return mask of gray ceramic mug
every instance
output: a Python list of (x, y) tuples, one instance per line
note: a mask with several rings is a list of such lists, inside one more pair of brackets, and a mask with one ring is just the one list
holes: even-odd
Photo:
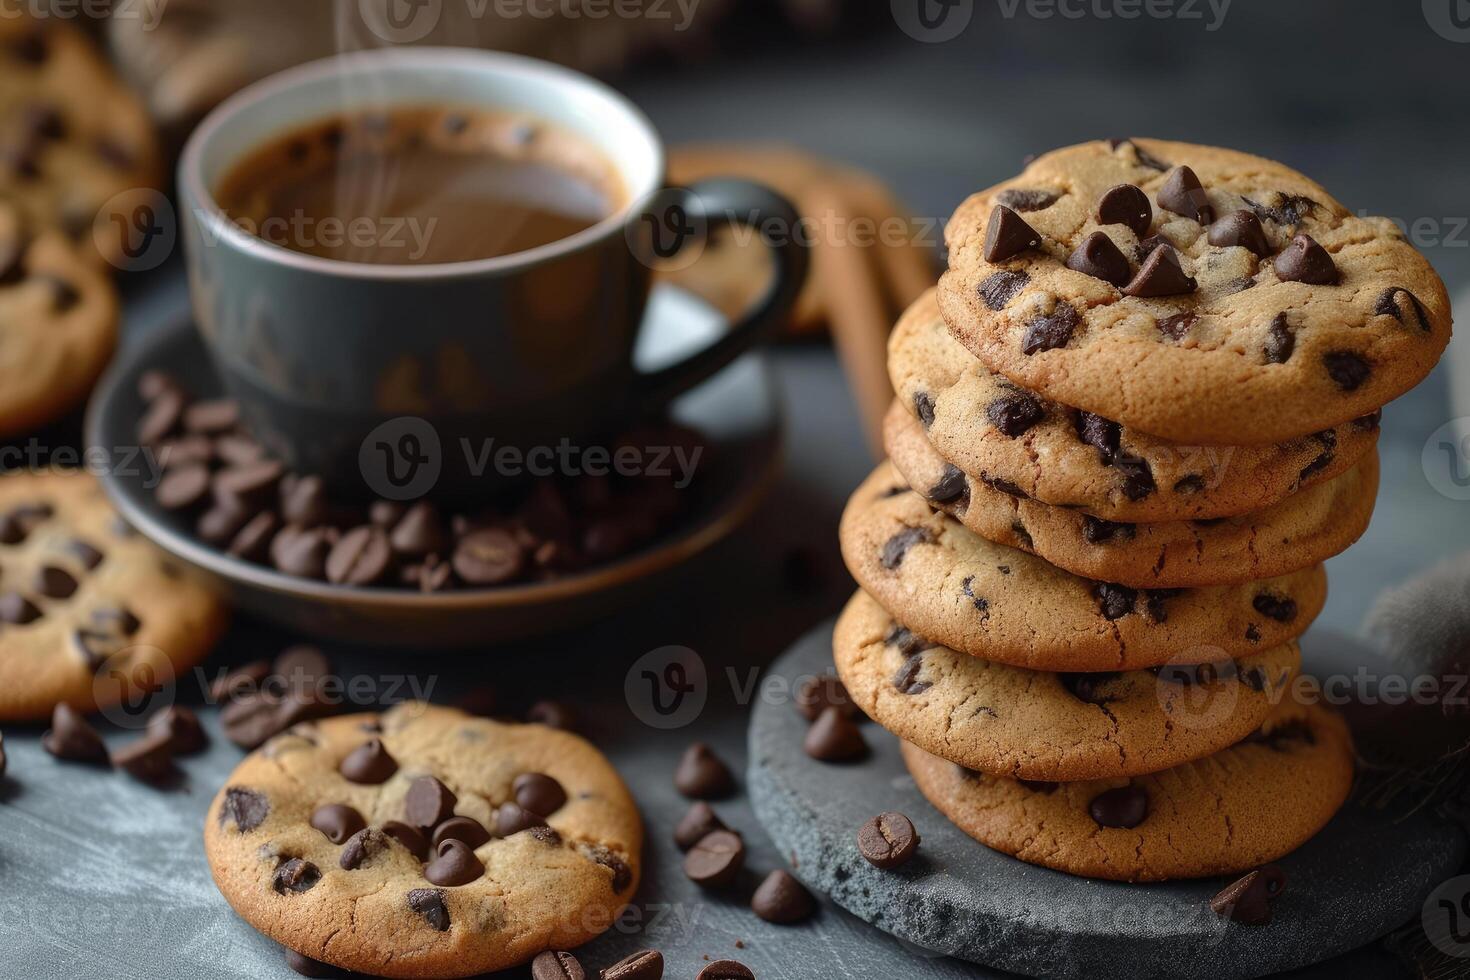
[[(439, 490), (479, 492), (457, 446), (482, 445), (486, 437), (524, 448), (597, 433), (660, 406), (733, 360), (785, 318), (805, 275), (807, 260), (791, 205), (767, 189), (742, 181), (710, 181), (676, 194), (661, 191), (665, 174), (662, 144), (647, 118), (622, 96), (584, 75), (520, 56), (464, 49), (395, 48), (342, 56), (284, 72), (251, 86), (221, 104), (194, 130), (181, 158), (178, 177), (193, 312), (217, 369), (260, 439), (296, 472), (320, 474), (342, 493), (408, 496), (425, 483), (419, 464), (429, 462)], [(617, 213), (569, 237), (512, 255), (438, 265), (388, 265), (347, 262), (294, 252), (256, 237), (232, 223), (216, 205), (211, 191), (241, 157), (287, 130), (340, 113), (424, 104), (477, 105), (523, 112), (573, 130), (601, 150), (621, 176), (628, 201)], [(692, 245), (708, 222), (738, 221), (762, 230), (776, 260), (772, 286), (750, 312), (713, 343), (656, 372), (639, 372), (632, 356), (650, 290), (650, 257)], [(696, 232), (667, 239), (670, 228)]]

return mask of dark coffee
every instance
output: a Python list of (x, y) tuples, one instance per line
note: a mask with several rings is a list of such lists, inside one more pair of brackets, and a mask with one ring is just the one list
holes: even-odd
[(562, 239), (600, 222), (623, 205), (623, 189), (614, 168), (591, 143), (564, 128), (513, 113), (480, 109), (415, 107), (329, 118), (279, 136), (244, 157), (225, 176), (214, 193), (221, 208), (242, 228), (282, 247), (324, 258), (382, 264), (414, 264), (458, 262), (512, 254)]

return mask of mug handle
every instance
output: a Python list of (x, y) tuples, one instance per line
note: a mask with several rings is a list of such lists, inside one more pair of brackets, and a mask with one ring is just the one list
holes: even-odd
[[(809, 263), (809, 246), (796, 235), (800, 218), (792, 204), (768, 187), (749, 181), (723, 178), (695, 182), (684, 189), (683, 202), (694, 212), (693, 221), (707, 230), (711, 222), (746, 225), (762, 238), (762, 243), (772, 252), (775, 263), (774, 277), (763, 295), (715, 341), (670, 365), (639, 375), (640, 399), (646, 410), (661, 407), (683, 392), (705, 380), (759, 342), (769, 337), (787, 318), (804, 283)], [(762, 228), (770, 224), (784, 231), (780, 242), (772, 242), (762, 234)], [(688, 247), (689, 241), (681, 241), (678, 248)]]

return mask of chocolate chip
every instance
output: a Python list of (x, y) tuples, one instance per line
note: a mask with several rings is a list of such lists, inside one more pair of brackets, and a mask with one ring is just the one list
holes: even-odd
[(986, 231), (983, 256), (986, 262), (995, 263), (1007, 260), (1024, 251), (1037, 248), (1041, 243), (1041, 235), (1013, 210), (1005, 205), (996, 205), (991, 214)]
[(267, 558), (270, 544), (279, 529), (280, 521), (275, 512), (267, 510), (261, 512), (246, 522), (231, 541), (227, 550), (230, 555), (253, 561), (262, 561)]
[(1121, 674), (1114, 672), (1103, 672), (1099, 673), (1059, 673), (1055, 675), (1058, 683), (1076, 699), (1088, 704), (1101, 705), (1111, 702), (1113, 698), (1104, 693), (1104, 689), (1117, 680)]
[(23, 625), (31, 623), (40, 618), (43, 614), (42, 610), (22, 594), (15, 592), (8, 592), (0, 596), (0, 621), (17, 625)]
[(1274, 595), (1270, 593), (1261, 593), (1254, 597), (1252, 604), (1254, 609), (1261, 614), (1279, 622), (1286, 623), (1295, 618), (1298, 610), (1297, 603), (1289, 597)]
[(1127, 148), (1132, 150), (1137, 161), (1140, 165), (1153, 170), (1162, 171), (1168, 170), (1170, 165), (1151, 155), (1131, 139), (1124, 138), (1120, 139), (1116, 138), (1108, 140), (1111, 148), (1115, 151), (1121, 148)]
[(1279, 224), (1294, 225), (1301, 223), (1305, 217), (1310, 216), (1320, 205), (1312, 199), (1305, 196), (1276, 191), (1278, 202), (1275, 206), (1265, 206), (1249, 198), (1242, 198), (1251, 211), (1263, 220), (1271, 220)]
[(587, 980), (587, 974), (579, 961), (570, 952), (556, 951), (544, 951), (535, 957), (531, 965), (531, 980)]
[(1351, 424), (1354, 429), (1358, 431), (1370, 432), (1375, 431), (1380, 427), (1382, 411), (1380, 409), (1366, 415), (1353, 420)]
[(827, 708), (810, 727), (803, 742), (803, 749), (809, 757), (825, 762), (852, 762), (868, 755), (868, 747), (857, 725), (836, 708)]
[(898, 568), (912, 547), (932, 540), (931, 532), (925, 528), (915, 528), (909, 527), (895, 534), (884, 544), (880, 556), (880, 562), (884, 568), (891, 571)]
[(1359, 354), (1343, 351), (1334, 351), (1323, 354), (1322, 361), (1330, 378), (1344, 391), (1353, 391), (1362, 385), (1371, 376), (1371, 367)]
[(1197, 493), (1204, 489), (1205, 483), (1203, 477), (1197, 474), (1189, 474), (1177, 480), (1173, 487), (1174, 492), (1187, 495)]
[(826, 707), (835, 707), (856, 720), (860, 719), (861, 711), (853, 701), (847, 689), (837, 677), (830, 674), (806, 678), (797, 688), (794, 701), (799, 712), (809, 721), (814, 721)]
[(1080, 440), (1098, 449), (1102, 462), (1106, 465), (1110, 465), (1119, 453), (1121, 437), (1121, 425), (1096, 414), (1085, 412), (1078, 412), (1074, 421), (1074, 426)]
[(36, 65), (44, 63), (49, 56), (49, 44), (42, 30), (38, 27), (28, 30), (10, 42), (9, 50), (13, 57), (28, 64)]
[(272, 878), (272, 887), (279, 894), (284, 895), (288, 893), (298, 894), (306, 892), (319, 882), (321, 877), (320, 870), (312, 863), (299, 858), (291, 858), (280, 864), (276, 869)]
[(1254, 624), (1249, 624), (1246, 629), (1244, 635), (1246, 640), (1253, 643), (1258, 643), (1261, 639), (1261, 634), (1259, 628)]
[(444, 932), (450, 928), (450, 917), (445, 902), (444, 892), (437, 889), (413, 889), (407, 893), (406, 898), (409, 908), (425, 920), (435, 931)]
[(75, 308), (81, 301), (82, 295), (78, 288), (67, 280), (57, 275), (48, 273), (36, 276), (37, 280), (48, 286), (51, 291), (51, 308), (54, 313), (65, 313)]
[(708, 803), (701, 801), (693, 803), (677, 825), (673, 835), (676, 845), (682, 850), (686, 851), (706, 835), (715, 831), (728, 829)]
[(1193, 311), (1186, 311), (1157, 321), (1156, 326), (1164, 336), (1176, 341), (1181, 340), (1199, 319), (1199, 315)]
[(366, 821), (356, 809), (344, 804), (327, 804), (317, 808), (310, 817), (310, 825), (321, 833), (334, 844), (342, 845), (366, 826)]
[(935, 418), (935, 407), (931, 396), (924, 392), (916, 392), (913, 398), (916, 414), (926, 429), (932, 426)]
[(370, 525), (363, 525), (346, 532), (336, 544), (332, 546), (325, 560), (325, 575), (331, 583), (358, 586), (371, 585), (383, 579), (391, 567), (393, 555), (387, 536), (380, 528)]
[(776, 924), (794, 924), (808, 918), (815, 909), (815, 901), (806, 888), (785, 870), (779, 869), (772, 871), (755, 890), (751, 900), (751, 909), (763, 920)]
[(930, 682), (922, 681), (919, 676), (924, 665), (923, 653), (919, 652), (908, 656), (893, 677), (892, 682), (895, 689), (904, 695), (919, 695), (933, 686)]
[(1008, 207), (1018, 212), (1026, 212), (1045, 209), (1059, 199), (1059, 194), (1046, 190), (1010, 188), (999, 192), (995, 198), (997, 203)]
[(225, 791), (218, 817), (219, 823), (222, 828), (227, 821), (233, 822), (238, 832), (244, 833), (258, 828), (270, 813), (270, 805), (265, 796), (257, 791), (240, 787), (228, 787)]
[(408, 823), (421, 828), (433, 828), (452, 816), (457, 800), (456, 795), (434, 776), (422, 776), (412, 782), (405, 796), (405, 813)]
[(1402, 323), (1406, 322), (1403, 308), (1399, 297), (1407, 297), (1421, 330), (1428, 332), (1432, 330), (1432, 324), (1427, 310), (1416, 296), (1410, 291), (1402, 287), (1390, 287), (1381, 294), (1375, 303), (1374, 310), (1375, 315), (1389, 315)]
[(207, 467), (201, 464), (192, 464), (168, 469), (155, 488), (155, 499), (162, 508), (173, 511), (191, 509), (204, 500), (210, 489), (210, 473)]
[(1139, 262), (1145, 261), (1155, 250), (1165, 245), (1174, 247), (1173, 243), (1161, 233), (1157, 233), (1140, 241), (1135, 250), (1135, 256)]
[(1264, 257), (1270, 254), (1271, 246), (1258, 217), (1251, 211), (1242, 209), (1229, 212), (1212, 225), (1208, 234), (1208, 244), (1220, 247), (1239, 246), (1247, 249), (1259, 257)]
[(467, 816), (451, 816), (436, 826), (433, 830), (431, 845), (435, 849), (445, 840), (453, 839), (461, 841), (471, 848), (477, 848), (490, 840), (492, 835), (479, 821)]
[(1177, 589), (1155, 589), (1147, 590), (1145, 594), (1145, 615), (1152, 621), (1156, 623), (1163, 623), (1167, 621), (1167, 609), (1164, 604), (1168, 600), (1180, 595), (1185, 590)]
[(1267, 328), (1267, 338), (1264, 348), (1265, 363), (1280, 364), (1288, 361), (1294, 351), (1295, 337), (1284, 312), (1276, 314)]
[(151, 731), (128, 743), (110, 755), (111, 764), (142, 782), (156, 784), (164, 782), (179, 773), (173, 761), (172, 741), (166, 732)]
[(508, 802), (501, 805), (496, 813), (496, 834), (500, 837), (507, 837), (537, 827), (546, 826), (545, 820), (541, 816), (530, 811), (513, 802)]
[[(972, 604), (975, 609), (983, 614), (983, 618), (988, 619), (989, 609), (988, 599), (975, 595), (973, 589), (973, 582), (974, 576), (967, 576), (962, 583), (962, 594), (972, 600)], [(1031, 538), (1024, 527), (1018, 521), (1012, 523), (1011, 530), (1022, 538), (1024, 545), (1029, 549), (1032, 545)]]
[(1002, 270), (992, 274), (982, 281), (979, 287), (979, 294), (988, 308), (994, 311), (1003, 310), (1028, 284), (1031, 278), (1024, 271)]
[(183, 414), (183, 426), (189, 432), (207, 435), (219, 434), (235, 428), (240, 420), (240, 405), (232, 399), (221, 398), (196, 401), (187, 407)]
[(1330, 254), (1310, 236), (1300, 233), (1295, 236), (1285, 250), (1278, 255), (1273, 263), (1277, 276), (1284, 281), (1294, 281), (1314, 285), (1337, 285), (1341, 278)]
[(1041, 352), (1066, 346), (1081, 323), (1081, 319), (1075, 308), (1065, 301), (1058, 301), (1051, 313), (1037, 316), (1027, 323), (1022, 340), (1022, 352), (1028, 356)]
[(706, 743), (696, 742), (688, 746), (681, 757), (674, 776), (674, 787), (687, 798), (708, 800), (723, 798), (734, 792), (735, 780), (729, 769)]
[(208, 745), (208, 736), (193, 710), (185, 706), (171, 705), (153, 714), (147, 722), (147, 731), (162, 734), (168, 741), (172, 753), (179, 755), (190, 755), (204, 750)]
[(911, 821), (905, 815), (895, 812), (884, 812), (866, 822), (859, 830), (857, 836), (858, 849), (863, 858), (875, 867), (885, 870), (891, 870), (908, 862), (916, 853), (920, 843), (920, 838)]
[(633, 884), (633, 871), (620, 856), (605, 846), (593, 844), (577, 844), (578, 848), (585, 857), (597, 864), (609, 870), (612, 874), (610, 885), (613, 892), (618, 895), (625, 891)]
[(491, 528), (475, 531), (465, 536), (455, 548), (451, 559), (454, 572), (469, 585), (496, 585), (512, 580), (521, 573), (525, 562), (525, 550), (515, 536), (505, 530)]
[(664, 970), (664, 962), (661, 953), (655, 950), (641, 950), (600, 971), (600, 980), (661, 980)]
[(1160, 207), (1192, 219), (1201, 224), (1209, 224), (1214, 221), (1214, 211), (1196, 174), (1187, 166), (1178, 166), (1171, 172), (1156, 195)]
[(964, 497), (968, 503), (968, 485), (964, 473), (952, 464), (946, 463), (939, 480), (924, 495), (934, 503), (950, 503)]
[(1068, 268), (1086, 275), (1106, 281), (1120, 288), (1128, 283), (1131, 271), (1127, 258), (1107, 234), (1095, 230), (1074, 250), (1065, 263)]
[(1136, 530), (1133, 524), (1104, 520), (1085, 513), (1082, 517), (1083, 538), (1090, 544), (1099, 544), (1116, 540), (1133, 540)]
[(696, 980), (755, 980), (755, 975), (750, 968), (734, 960), (718, 960), (705, 965), (697, 975)]
[(24, 257), (27, 243), (17, 236), (8, 236), (0, 239), (0, 285), (14, 285), (24, 281), (25, 277)]
[(539, 773), (525, 773), (516, 777), (511, 786), (516, 803), (523, 808), (544, 817), (549, 817), (560, 809), (567, 802), (567, 794), (559, 782), (552, 777)]
[(1094, 587), (1094, 595), (1098, 599), (1101, 613), (1108, 621), (1114, 621), (1134, 611), (1137, 597), (1137, 590), (1115, 584), (1099, 582)]
[(325, 522), (329, 515), (325, 484), (321, 477), (313, 475), (297, 477), (282, 486), (280, 513), (285, 522), (307, 527), (317, 526)]
[(1192, 293), (1197, 287), (1197, 281), (1185, 272), (1176, 251), (1172, 246), (1165, 244), (1154, 249), (1144, 261), (1138, 272), (1123, 289), (1125, 294), (1136, 297), (1161, 297)]
[(688, 851), (683, 860), (683, 871), (690, 880), (701, 886), (716, 888), (732, 884), (744, 866), (745, 847), (739, 835), (727, 830), (715, 830), (703, 837)]
[(449, 839), (442, 842), (436, 849), (436, 857), (424, 867), (424, 877), (433, 884), (444, 886), (460, 886), (476, 880), (483, 876), (486, 868), (470, 848), (460, 840)]
[(1137, 186), (1125, 183), (1113, 186), (1098, 199), (1097, 216), (1099, 224), (1122, 224), (1128, 227), (1141, 239), (1147, 231), (1152, 219), (1152, 207), (1146, 194)]
[(1274, 865), (1269, 865), (1260, 869), (1252, 871), (1223, 889), (1210, 900), (1210, 908), (1218, 915), (1244, 925), (1258, 926), (1268, 924), (1271, 920), (1271, 904), (1283, 893), (1287, 878), (1280, 868)]
[(48, 566), (41, 567), (36, 575), (32, 586), (37, 592), (49, 598), (65, 599), (74, 594), (78, 587), (78, 582), (69, 572), (56, 566)]
[(379, 739), (374, 737), (355, 749), (344, 758), (339, 767), (340, 774), (352, 783), (375, 785), (383, 783), (397, 771), (398, 765)]
[(1105, 791), (1092, 799), (1089, 805), (1089, 812), (1092, 818), (1100, 827), (1109, 828), (1131, 829), (1140, 825), (1148, 816), (1149, 800), (1146, 791), (1139, 787), (1130, 785)]
[(104, 553), (87, 542), (74, 537), (62, 545), (62, 550), (76, 559), (88, 570), (94, 570), (105, 558)]
[(986, 417), (1003, 434), (1011, 438), (1019, 437), (1043, 419), (1045, 412), (1040, 400), (1029, 393), (1018, 391), (995, 398), (986, 406)]
[[(426, 860), (429, 853), (430, 843), (418, 829), (400, 821), (391, 820), (385, 822), (382, 826), (383, 833), (400, 844), (420, 861)], [(485, 840), (489, 839), (489, 833), (485, 833)]]
[(1299, 481), (1304, 481), (1324, 470), (1334, 462), (1337, 443), (1337, 435), (1335, 431), (1329, 429), (1314, 434), (1313, 439), (1323, 447), (1323, 451), (1301, 470), (1298, 477)]
[(403, 516), (390, 534), (390, 542), (395, 552), (415, 557), (421, 557), (431, 553), (444, 553), (447, 541), (441, 519), (432, 504), (422, 501), (412, 506)]

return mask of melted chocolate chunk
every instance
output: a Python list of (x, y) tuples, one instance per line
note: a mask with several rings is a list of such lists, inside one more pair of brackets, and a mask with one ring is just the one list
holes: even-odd
[(918, 392), (913, 397), (916, 413), (922, 424), (926, 429), (932, 426), (935, 416), (935, 406), (932, 398), (927, 392)]
[(1029, 499), (1029, 495), (1017, 485), (1009, 481), (982, 473), (980, 478), (983, 483), (995, 490), (1018, 499)]
[(1116, 699), (1103, 693), (1103, 690), (1121, 675), (1115, 672), (1102, 672), (1100, 673), (1059, 673), (1055, 676), (1063, 688), (1076, 699), (1088, 704), (1101, 705), (1109, 703)]
[(933, 684), (920, 680), (919, 676), (924, 665), (924, 658), (923, 653), (917, 653), (908, 657), (904, 663), (895, 674), (892, 680), (893, 686), (901, 693), (907, 695), (918, 695), (929, 689)]
[(1299, 480), (1304, 480), (1325, 469), (1335, 460), (1335, 451), (1337, 444), (1337, 435), (1335, 431), (1329, 429), (1314, 434), (1313, 439), (1323, 447), (1323, 451), (1312, 461), (1299, 472)]
[(1081, 323), (1081, 319), (1075, 308), (1065, 301), (1058, 301), (1052, 312), (1032, 319), (1026, 326), (1022, 341), (1022, 352), (1029, 356), (1041, 352), (1066, 346)]
[(1322, 361), (1330, 378), (1344, 391), (1353, 391), (1362, 385), (1371, 376), (1371, 367), (1360, 355), (1352, 352), (1334, 351), (1323, 355)]
[(272, 887), (279, 894), (297, 894), (307, 892), (320, 881), (321, 875), (320, 870), (312, 863), (299, 858), (292, 858), (279, 865), (272, 876)]
[(410, 909), (421, 917), (436, 931), (445, 932), (450, 928), (450, 918), (445, 901), (445, 893), (438, 889), (413, 889), (407, 893), (406, 900)]
[(1187, 495), (1199, 492), (1205, 488), (1205, 482), (1203, 477), (1197, 474), (1189, 474), (1177, 480), (1173, 487), (1174, 492)]
[(1274, 595), (1270, 593), (1261, 593), (1254, 597), (1252, 604), (1256, 611), (1272, 619), (1282, 623), (1290, 622), (1296, 616), (1298, 609), (1297, 603), (1289, 597)]
[(989, 602), (985, 597), (976, 595), (973, 590), (974, 576), (967, 576), (962, 583), (962, 594), (971, 601), (974, 608), (982, 614), (982, 619), (988, 619), (989, 613)]
[(1149, 800), (1146, 791), (1139, 787), (1130, 785), (1106, 791), (1093, 798), (1089, 805), (1089, 814), (1100, 827), (1130, 829), (1137, 827), (1146, 819), (1149, 809)]
[(918, 544), (929, 542), (933, 537), (927, 528), (906, 528), (890, 538), (883, 546), (880, 558), (882, 566), (889, 571), (898, 568), (911, 548)]
[(1024, 525), (1018, 520), (1012, 523), (1010, 529), (1018, 538), (1022, 548), (1029, 551), (1034, 551), (1034, 542), (1032, 537)]
[(895, 624), (885, 637), (885, 644), (897, 648), (904, 656), (909, 656), (919, 651), (931, 648), (934, 644), (905, 627)]
[(993, 273), (980, 283), (978, 292), (988, 308), (994, 311), (1001, 311), (1026, 287), (1030, 280), (1029, 274), (1021, 271), (1004, 270)]
[(1026, 189), (1012, 188), (1004, 190), (997, 194), (995, 199), (998, 204), (1004, 205), (1018, 212), (1027, 212), (1045, 209), (1058, 200), (1060, 195), (1054, 192), (1038, 189)]
[(1043, 419), (1045, 413), (1041, 402), (1034, 396), (1027, 392), (1018, 391), (996, 398), (986, 406), (986, 415), (989, 421), (1007, 437), (1016, 438), (1023, 434)]
[(1136, 590), (1112, 583), (1099, 582), (1094, 585), (1094, 596), (1098, 601), (1101, 614), (1109, 621), (1114, 621), (1133, 612), (1138, 594)]
[(1188, 331), (1199, 320), (1199, 315), (1191, 310), (1157, 321), (1157, 327), (1164, 336), (1176, 341), (1181, 340)]
[(1133, 524), (1108, 521), (1088, 514), (1083, 514), (1083, 537), (1089, 544), (1098, 544), (1114, 540), (1133, 540), (1136, 530)]
[(1264, 356), (1266, 363), (1279, 364), (1287, 362), (1294, 351), (1295, 337), (1290, 327), (1285, 312), (1276, 314), (1268, 327), (1267, 338), (1264, 348)]
[(1405, 323), (1405, 312), (1401, 304), (1400, 297), (1407, 297), (1415, 316), (1420, 329), (1426, 332), (1432, 331), (1432, 324), (1428, 312), (1419, 299), (1410, 291), (1402, 287), (1390, 287), (1379, 296), (1374, 307), (1374, 314), (1392, 316), (1401, 323)]
[(1321, 205), (1312, 199), (1304, 196), (1277, 191), (1278, 203), (1273, 206), (1265, 206), (1249, 198), (1241, 198), (1247, 206), (1261, 220), (1271, 220), (1282, 225), (1298, 225)]
[(964, 498), (963, 503), (968, 504), (969, 489), (964, 473), (952, 464), (946, 463), (941, 478), (925, 495), (935, 503), (951, 503)]

